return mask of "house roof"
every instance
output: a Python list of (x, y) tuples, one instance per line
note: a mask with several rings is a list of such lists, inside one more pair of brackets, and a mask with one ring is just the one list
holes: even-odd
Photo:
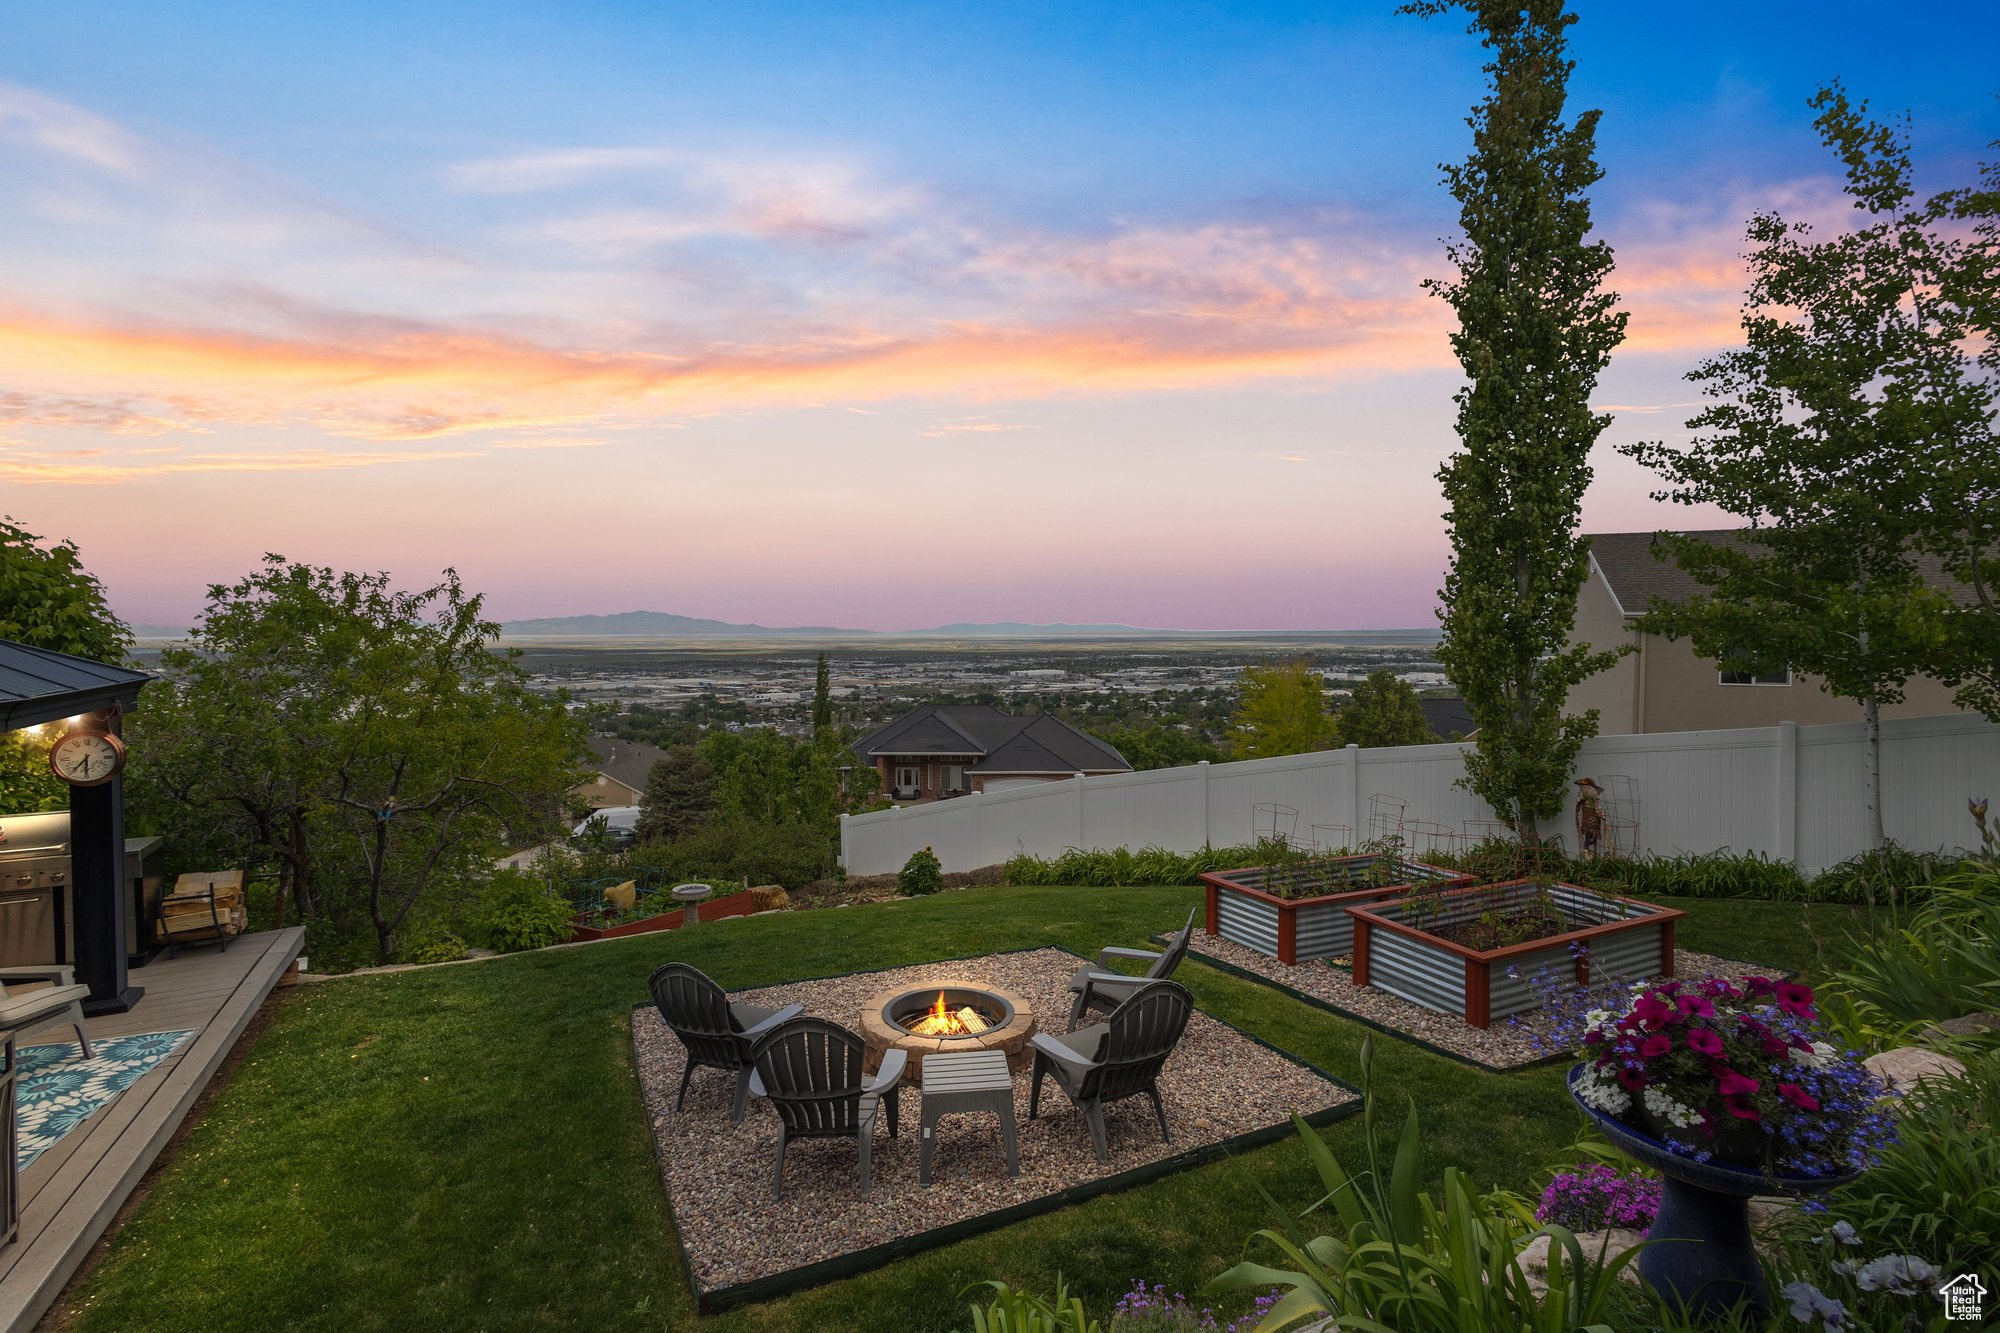
[(7, 640), (0, 640), (0, 729), (11, 730), (59, 720), (82, 713), (100, 710), (115, 702), (130, 705), (136, 702), (140, 688), (155, 678), (147, 673)]
[(644, 791), (652, 767), (666, 754), (662, 749), (648, 744), (607, 737), (593, 737), (588, 744), (596, 759), (594, 770), (635, 790)]
[(929, 705), (914, 710), (857, 741), (853, 748), (864, 761), (878, 756), (961, 755), (976, 757), (975, 770), (981, 773), (1066, 773), (1080, 771), (1129, 771), (1131, 767), (1114, 748), (1059, 719), (1045, 715), (1018, 716), (984, 705)]
[[(1673, 563), (1666, 547), (1656, 541), (1656, 532), (1585, 534), (1591, 555), (1628, 619), (1644, 614), (1654, 600), (1669, 604), (1682, 602), (1706, 590), (1705, 585)], [(1950, 576), (1943, 561), (1932, 555), (1919, 555), (1915, 562), (1926, 583), (1944, 590), (1962, 604), (1971, 601), (1971, 590)], [(1752, 529), (1689, 530), (1681, 535), (1745, 548), (1755, 543)]]

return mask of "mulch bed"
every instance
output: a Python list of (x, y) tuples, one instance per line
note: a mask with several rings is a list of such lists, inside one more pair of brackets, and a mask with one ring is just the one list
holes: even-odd
[[(1271, 957), (1196, 929), (1189, 950), (1234, 970), (1281, 985), (1327, 1007), (1489, 1069), (1510, 1070), (1568, 1057), (1540, 1043), (1550, 1024), (1536, 1012), (1497, 1021), (1488, 1029), (1472, 1028), (1456, 1017), (1435, 1012), (1372, 987), (1355, 987), (1345, 960), (1313, 960), (1290, 967)], [(1772, 969), (1684, 949), (1676, 949), (1676, 971), (1681, 977), (1720, 976), (1739, 982), (1750, 975), (1770, 975)]]
[[(930, 1244), (956, 1239), (981, 1217), (1007, 1211), (1007, 1220), (1069, 1201), (1078, 1191), (1170, 1162), (1175, 1170), (1215, 1156), (1219, 1146), (1260, 1131), (1282, 1131), (1294, 1109), (1307, 1116), (1356, 1103), (1354, 1091), (1197, 1010), (1159, 1083), (1174, 1141), (1162, 1143), (1150, 1102), (1141, 1095), (1106, 1107), (1111, 1162), (1096, 1162), (1085, 1121), (1051, 1079), (1045, 1082), (1039, 1120), (1028, 1120), (1029, 1074), (1014, 1077), (1021, 1175), (1008, 1178), (996, 1118), (988, 1114), (951, 1115), (940, 1122), (930, 1188), (918, 1185), (920, 1090), (907, 1084), (902, 1093), (900, 1138), (888, 1139), (885, 1116), (877, 1123), (870, 1199), (858, 1198), (857, 1145), (853, 1140), (799, 1140), (788, 1146), (783, 1199), (771, 1198), (777, 1118), (756, 1101), (741, 1128), (728, 1124), (734, 1080), (720, 1071), (697, 1070), (683, 1113), (675, 1115), (672, 1102), (683, 1070), (683, 1048), (649, 1005), (632, 1016), (636, 1063), (672, 1210), (693, 1279), (707, 1307), (728, 1302), (728, 1289), (754, 1284), (739, 1300), (777, 1293), (788, 1273), (802, 1286), (839, 1276), (831, 1262), (885, 1245), (922, 1248), (924, 1234), (949, 1227)], [(1067, 981), (1084, 960), (1051, 948), (791, 983), (736, 993), (734, 997), (762, 1005), (805, 1004), (806, 1012), (856, 1027), (861, 1001), (893, 987), (958, 983), (1001, 987), (1027, 997), (1044, 1029), (1060, 1033), (1068, 1012)], [(873, 1262), (885, 1262), (903, 1250), (884, 1250)]]

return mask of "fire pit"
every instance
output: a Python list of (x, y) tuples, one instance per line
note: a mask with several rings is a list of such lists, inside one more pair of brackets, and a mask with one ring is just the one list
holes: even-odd
[(1026, 1069), (1031, 1055), (1027, 1044), (1037, 1028), (1031, 1004), (1023, 997), (1000, 989), (951, 983), (880, 993), (863, 1004), (858, 1023), (867, 1047), (865, 1067), (872, 1074), (879, 1066), (884, 1051), (893, 1047), (909, 1052), (905, 1081), (914, 1084), (920, 1080), (923, 1056), (937, 1052), (999, 1050), (1007, 1056), (1009, 1067), (1016, 1072)]

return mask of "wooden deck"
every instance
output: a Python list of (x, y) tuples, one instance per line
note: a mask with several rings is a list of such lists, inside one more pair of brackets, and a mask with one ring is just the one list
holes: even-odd
[[(195, 1030), (190, 1040), (21, 1172), (20, 1238), (0, 1251), (0, 1331), (32, 1330), (162, 1150), (302, 945), (302, 929), (246, 934), (222, 952), (214, 947), (191, 948), (170, 960), (163, 954), (130, 976), (146, 993), (133, 1011), (90, 1018), (85, 1024), (92, 1040), (144, 1032)], [(22, 1045), (64, 1040), (61, 1028), (34, 1033)]]

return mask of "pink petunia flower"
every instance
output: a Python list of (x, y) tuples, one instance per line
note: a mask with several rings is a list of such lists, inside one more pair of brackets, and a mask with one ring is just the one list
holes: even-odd
[(1761, 1121), (1761, 1114), (1746, 1096), (1725, 1096), (1724, 1101), (1725, 1107), (1731, 1115), (1743, 1120)]
[(1648, 1037), (1641, 1045), (1639, 1053), (1643, 1058), (1650, 1060), (1666, 1054), (1673, 1048), (1673, 1039), (1664, 1033), (1657, 1033)]
[(1816, 1111), (1820, 1109), (1820, 1102), (1797, 1084), (1786, 1082), (1780, 1082), (1777, 1089), (1781, 1098), (1807, 1111)]
[(1708, 1029), (1696, 1027), (1689, 1030), (1686, 1039), (1687, 1045), (1701, 1055), (1712, 1057), (1720, 1056), (1725, 1048), (1720, 1036)]
[(1726, 1071), (1717, 1077), (1717, 1090), (1725, 1098), (1748, 1096), (1755, 1093), (1760, 1087), (1759, 1081), (1734, 1071)]
[(1618, 1081), (1628, 1092), (1637, 1093), (1642, 1091), (1648, 1085), (1648, 1081), (1643, 1074), (1638, 1071), (1630, 1069), (1620, 1069), (1616, 1076)]

